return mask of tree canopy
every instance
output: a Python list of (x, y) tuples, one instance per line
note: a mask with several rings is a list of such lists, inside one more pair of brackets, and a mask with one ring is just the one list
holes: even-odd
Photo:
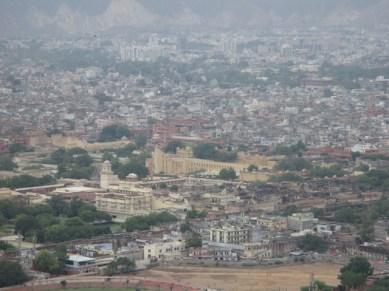
[(352, 288), (356, 289), (365, 285), (368, 276), (373, 275), (373, 269), (367, 259), (363, 257), (355, 257), (350, 260), (350, 262), (340, 270), (339, 278), (343, 286), (349, 290)]
[(173, 215), (167, 212), (163, 212), (159, 213), (152, 213), (148, 215), (142, 216), (134, 216), (129, 218), (125, 221), (123, 225), (126, 230), (126, 231), (131, 232), (137, 230), (146, 230), (150, 229), (151, 226), (153, 226), (166, 223), (172, 223), (178, 221), (178, 219)]
[(50, 160), (58, 166), (58, 171), (57, 176), (62, 178), (83, 179), (89, 179), (94, 171), (93, 163), (92, 159), (86, 151), (80, 148), (74, 148), (67, 150), (62, 148), (57, 150), (51, 154)]
[(107, 142), (119, 140), (123, 138), (124, 137), (129, 138), (130, 136), (130, 132), (128, 128), (128, 127), (121, 125), (114, 124), (114, 125), (107, 126), (103, 128), (99, 136), (99, 141), (102, 142)]
[(39, 178), (33, 176), (27, 175), (21, 175), (19, 176), (15, 176), (11, 178), (8, 178), (0, 180), (0, 188), (3, 187), (11, 188), (12, 189), (29, 187), (33, 187), (47, 185), (55, 184), (56, 183), (56, 179), (54, 177), (47, 175), (43, 177)]
[(306, 151), (306, 145), (301, 141), (298, 142), (298, 143), (291, 145), (283, 145), (281, 144), (276, 146), (276, 147), (273, 152), (275, 154), (280, 155), (284, 155), (288, 156), (293, 155), (300, 155), (304, 152)]
[(108, 226), (99, 225), (99, 224), (112, 221), (110, 215), (97, 211), (95, 207), (84, 202), (78, 199), (74, 199), (70, 202), (65, 201), (62, 197), (52, 197), (47, 204), (33, 205), (27, 205), (21, 202), (15, 202), (8, 200), (0, 201), (0, 214), (7, 220), (15, 219), (15, 232), (22, 234), (26, 240), (31, 240), (35, 237), (38, 242), (59, 242), (82, 238), (88, 238), (98, 235), (107, 234), (111, 232)]
[(172, 141), (170, 142), (165, 146), (164, 151), (167, 153), (171, 153), (175, 154), (178, 147), (179, 148), (183, 148), (185, 146), (182, 142), (178, 141)]
[(42, 251), (38, 253), (33, 262), (33, 266), (35, 270), (52, 274), (58, 274), (60, 269), (60, 266), (59, 261), (55, 254), (53, 254), (47, 251)]
[(223, 162), (232, 162), (236, 160), (237, 158), (237, 153), (235, 152), (216, 149), (218, 148), (213, 144), (201, 144), (195, 147), (194, 146), (193, 153), (195, 158), (202, 159), (213, 160)]
[(328, 249), (328, 244), (325, 240), (320, 237), (310, 234), (306, 234), (298, 243), (298, 247), (304, 251), (311, 251), (315, 252), (322, 253), (326, 252)]
[(12, 157), (7, 155), (0, 155), (0, 171), (12, 171), (18, 167), (18, 165), (14, 162), (13, 161)]
[(375, 282), (373, 286), (368, 289), (367, 291), (385, 291), (389, 290), (389, 277), (385, 277), (387, 278), (380, 279)]
[(6, 287), (9, 286), (21, 284), (29, 280), (28, 276), (26, 275), (21, 266), (19, 263), (8, 261), (0, 261), (0, 288)]
[(312, 168), (312, 164), (308, 161), (302, 158), (291, 158), (283, 160), (282, 160), (275, 166), (277, 170), (288, 171), (301, 171), (305, 169), (310, 169)]
[(237, 177), (237, 175), (234, 169), (233, 168), (230, 168), (226, 169), (222, 169), (219, 173), (219, 178), (225, 180), (235, 180)]

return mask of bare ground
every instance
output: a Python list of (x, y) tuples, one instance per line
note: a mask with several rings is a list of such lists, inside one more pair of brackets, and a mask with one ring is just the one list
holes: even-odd
[(313, 273), (315, 278), (330, 285), (338, 285), (337, 276), (339, 272), (340, 266), (331, 264), (319, 263), (317, 264), (274, 267), (248, 268), (229, 268), (183, 267), (162, 267), (142, 272), (138, 275), (145, 277), (162, 280), (179, 282), (189, 284), (193, 286), (215, 288), (228, 291), (299, 291), (301, 286), (307, 286)]

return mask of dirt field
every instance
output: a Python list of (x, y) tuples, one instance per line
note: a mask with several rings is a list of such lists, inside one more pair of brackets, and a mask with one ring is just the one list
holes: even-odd
[(311, 274), (313, 271), (315, 278), (331, 285), (337, 285), (337, 275), (341, 266), (328, 264), (315, 264), (309, 265), (286, 266), (269, 268), (240, 268), (236, 269), (228, 268), (207, 268), (191, 267), (169, 268), (160, 268), (144, 271), (138, 275), (157, 279), (187, 283), (195, 286), (221, 289), (227, 291), (299, 291), (301, 286), (309, 284)]

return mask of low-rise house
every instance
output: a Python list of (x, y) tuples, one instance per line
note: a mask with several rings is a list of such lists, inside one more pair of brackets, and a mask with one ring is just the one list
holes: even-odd
[(317, 223), (318, 223), (318, 219), (314, 217), (313, 213), (295, 213), (293, 214), (287, 218), (288, 229), (295, 231), (300, 232), (307, 230), (312, 230)]
[(173, 260), (182, 256), (182, 254), (185, 250), (185, 242), (181, 240), (160, 240), (162, 241), (148, 242), (144, 245), (144, 260), (151, 262), (169, 260)]

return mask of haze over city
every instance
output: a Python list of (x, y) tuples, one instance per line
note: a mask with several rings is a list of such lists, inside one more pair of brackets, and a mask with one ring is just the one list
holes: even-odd
[(25, 0), (0, 0), (0, 289), (12, 291), (60, 290), (89, 291), (221, 290), (228, 291), (389, 291), (389, 0)]

